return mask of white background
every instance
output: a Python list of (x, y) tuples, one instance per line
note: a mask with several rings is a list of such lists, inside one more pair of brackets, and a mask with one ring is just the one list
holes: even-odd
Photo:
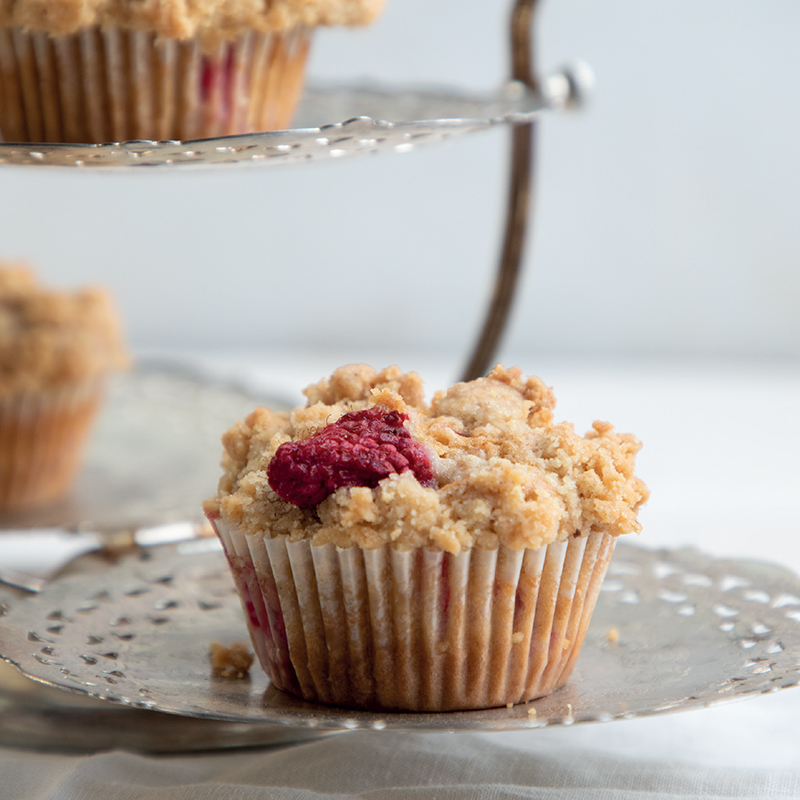
[[(540, 9), (543, 68), (580, 56), (594, 68), (597, 80), (591, 106), (580, 114), (544, 119), (536, 238), (507, 344), (510, 352), (543, 355), (800, 357), (800, 102), (800, 5), (792, 0), (652, 0), (551, 0)], [(462, 357), (477, 328), (499, 243), (505, 187), (508, 132), (499, 130), (416, 152), (294, 168), (246, 168), (174, 173), (82, 174), (15, 167), (0, 170), (0, 256), (33, 260), (47, 280), (63, 285), (99, 280), (111, 286), (123, 309), (131, 343), (141, 346), (266, 347), (290, 345), (330, 355), (333, 364), (360, 358), (364, 342), (384, 349), (390, 362), (397, 346)], [(495, 0), (391, 0), (379, 23), (364, 31), (320, 31), (309, 70), (316, 79), (358, 78), (491, 89), (506, 76), (506, 3)]]

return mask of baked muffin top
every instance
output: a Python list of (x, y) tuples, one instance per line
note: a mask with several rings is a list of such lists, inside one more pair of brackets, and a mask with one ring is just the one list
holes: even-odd
[(17, 26), (57, 36), (71, 34), (88, 27), (116, 28), (147, 31), (164, 38), (177, 39), (201, 38), (206, 43), (231, 39), (248, 30), (262, 31), (283, 31), (299, 27), (342, 25), (365, 25), (372, 21), (382, 8), (384, 0), (0, 0), (0, 27)]
[(93, 377), (112, 369), (128, 366), (128, 357), (122, 342), (118, 319), (107, 293), (99, 288), (85, 288), (72, 293), (48, 290), (38, 285), (32, 270), (21, 264), (0, 263), (0, 397), (17, 392), (44, 391)]
[[(239, 524), (248, 534), (287, 535), (293, 540), (309, 538), (313, 543), (370, 549), (390, 543), (399, 550), (427, 547), (457, 553), (475, 546), (491, 550), (502, 544), (518, 551), (601, 531), (615, 536), (641, 530), (636, 513), (649, 494), (643, 482), (633, 475), (634, 458), (641, 445), (633, 435), (615, 433), (610, 423), (596, 422), (586, 437), (577, 436), (571, 424), (553, 422), (554, 396), (541, 380), (498, 366), (488, 377), (456, 385), (425, 403), (421, 378), (393, 367), (378, 372), (363, 364), (336, 369), (332, 377), (306, 389), (307, 405), (284, 414), (258, 408), (224, 435), (223, 473), (217, 495), (205, 503), (206, 515)], [(318, 462), (309, 464), (309, 452)]]

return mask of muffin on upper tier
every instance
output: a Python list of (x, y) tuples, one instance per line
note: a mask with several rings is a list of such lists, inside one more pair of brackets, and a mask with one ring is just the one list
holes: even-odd
[(64, 495), (71, 486), (89, 427), (101, 400), (106, 376), (109, 371), (127, 366), (128, 358), (122, 343), (118, 320), (107, 293), (96, 288), (69, 293), (44, 289), (36, 284), (33, 272), (25, 266), (0, 263), (0, 512), (14, 511), (55, 500)]
[(5, 141), (34, 142), (108, 142), (134, 139), (185, 140), (287, 128), (303, 86), (305, 64), (312, 33), (319, 26), (368, 24), (378, 15), (384, 0), (196, 0), (99, 0), (0, 0), (0, 133)]
[(522, 702), (547, 694), (565, 683), (573, 669), (617, 536), (641, 529), (636, 514), (649, 492), (632, 471), (639, 441), (598, 421), (584, 439), (568, 423), (553, 423), (554, 396), (540, 380), (499, 366), (487, 377), (454, 386), (425, 403), (419, 376), (390, 368), (378, 373), (366, 366), (350, 366), (306, 390), (307, 405), (287, 414), (258, 409), (224, 436), (223, 474), (218, 493), (204, 508), (225, 546), (259, 660), (276, 686), (311, 701), (372, 709), (426, 711), (486, 708)]

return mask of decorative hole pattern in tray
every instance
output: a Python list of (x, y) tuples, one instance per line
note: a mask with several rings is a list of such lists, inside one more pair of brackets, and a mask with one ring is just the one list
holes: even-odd
[(214, 540), (199, 540), (144, 550), (99, 573), (58, 579), (38, 596), (12, 604), (0, 621), (1, 655), (35, 680), (135, 708), (224, 721), (282, 726), (296, 731), (366, 729), (437, 730), (506, 730), (619, 719), (706, 706), (719, 701), (791, 687), (800, 682), (800, 579), (779, 567), (765, 563), (715, 560), (692, 550), (650, 551), (621, 542), (613, 559), (575, 674), (567, 686), (547, 697), (509, 709), (437, 714), (371, 713), (305, 703), (275, 689), (256, 665), (247, 681), (212, 679), (207, 655), (210, 641), (230, 642), (247, 638), (241, 612), (223, 555)]

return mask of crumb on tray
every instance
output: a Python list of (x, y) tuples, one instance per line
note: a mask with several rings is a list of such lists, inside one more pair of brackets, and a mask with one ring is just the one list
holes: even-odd
[(248, 645), (243, 642), (236, 642), (228, 646), (215, 641), (210, 644), (209, 655), (214, 676), (226, 679), (240, 679), (248, 677), (250, 668), (253, 662), (253, 656), (249, 651)]

